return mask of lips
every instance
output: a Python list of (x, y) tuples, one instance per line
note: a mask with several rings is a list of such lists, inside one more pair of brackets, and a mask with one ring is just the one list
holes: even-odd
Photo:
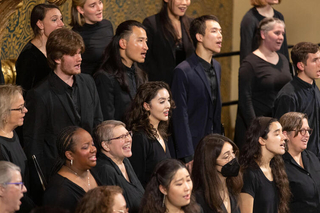
[(132, 145), (128, 144), (124, 146), (123, 145), (123, 150), (128, 151), (128, 150), (131, 151), (131, 146)]
[(97, 159), (96, 160), (96, 155), (94, 155), (89, 158), (91, 161), (96, 161)]
[(190, 194), (188, 194), (182, 197), (186, 199), (186, 200), (190, 200)]
[(166, 116), (170, 115), (169, 114), (169, 111), (165, 111), (164, 114)]
[(219, 41), (215, 43), (218, 45), (221, 49), (222, 45), (222, 41)]
[(144, 52), (140, 54), (143, 56), (141, 57), (146, 58), (146, 52)]

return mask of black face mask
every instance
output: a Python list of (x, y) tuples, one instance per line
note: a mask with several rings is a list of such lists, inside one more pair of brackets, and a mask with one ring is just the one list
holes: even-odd
[(230, 162), (229, 162), (223, 166), (222, 167), (221, 172), (222, 176), (227, 177), (236, 177), (238, 175), (240, 168), (240, 164), (238, 162), (237, 158), (232, 159)]

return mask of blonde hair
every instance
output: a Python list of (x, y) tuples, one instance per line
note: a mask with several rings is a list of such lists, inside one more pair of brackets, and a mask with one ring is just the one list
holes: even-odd
[(85, 3), (86, 3), (86, 0), (72, 0), (71, 15), (71, 21), (70, 25), (74, 27), (75, 26), (83, 26), (85, 23), (85, 19), (83, 15), (79, 13), (79, 11), (77, 9), (78, 6), (83, 8)]

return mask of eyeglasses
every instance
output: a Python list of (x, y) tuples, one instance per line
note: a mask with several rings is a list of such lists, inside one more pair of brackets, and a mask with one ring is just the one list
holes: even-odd
[(128, 213), (129, 212), (129, 208), (125, 209), (127, 210), (113, 210), (113, 212), (124, 213)]
[(21, 108), (11, 109), (8, 110), (12, 111), (21, 111), (19, 112), (23, 113), (23, 111), (26, 107), (24, 102), (23, 106), (19, 107)]
[(123, 140), (128, 137), (130, 137), (128, 136), (132, 137), (132, 131), (128, 131), (127, 133), (118, 137), (117, 137), (107, 140), (108, 141), (120, 139)]
[(22, 191), (24, 184), (24, 182), (10, 182), (8, 183), (3, 183), (6, 185), (13, 185), (20, 186)]
[(313, 131), (313, 129), (301, 129), (299, 130), (293, 130), (291, 131), (301, 132), (299, 133), (303, 136), (305, 136), (307, 131), (308, 131), (309, 135), (311, 135)]

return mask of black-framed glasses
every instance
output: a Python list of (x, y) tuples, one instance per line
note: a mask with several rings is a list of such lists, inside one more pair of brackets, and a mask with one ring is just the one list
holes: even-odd
[(125, 134), (121, 135), (121, 136), (110, 139), (108, 141), (120, 139), (123, 140), (128, 137), (130, 137), (128, 136), (132, 137), (132, 131), (129, 131)]
[(313, 129), (309, 128), (311, 129), (306, 129), (294, 130), (291, 131), (301, 132), (299, 133), (303, 136), (305, 136), (307, 131), (308, 131), (309, 135), (311, 135), (313, 131)]
[(23, 113), (23, 111), (26, 107), (24, 102), (23, 106), (22, 106), (18, 108), (12, 109), (8, 109), (11, 111), (21, 111), (19, 112)]
[(8, 183), (4, 183), (4, 185), (13, 185), (20, 186), (22, 191), (24, 184), (24, 182), (10, 182)]

